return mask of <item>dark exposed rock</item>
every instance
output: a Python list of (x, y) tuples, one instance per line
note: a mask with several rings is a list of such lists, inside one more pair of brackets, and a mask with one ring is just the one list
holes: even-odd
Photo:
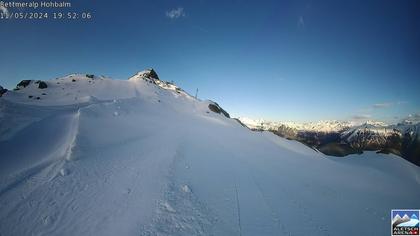
[(225, 117), (230, 118), (230, 115), (216, 103), (215, 102), (208, 104), (209, 109), (214, 112), (219, 114), (222, 113)]
[(72, 82), (76, 82), (76, 80), (74, 79), (72, 79)]
[(280, 125), (277, 130), (273, 131), (276, 135), (289, 139), (296, 139), (297, 137), (297, 130), (294, 129), (290, 127), (284, 125)]
[(208, 106), (210, 110), (216, 113), (219, 113), (220, 115), (220, 111), (219, 107), (213, 104), (209, 104)]
[(155, 84), (155, 85), (161, 82), (156, 72), (152, 69), (146, 69), (146, 70), (139, 72), (133, 77), (136, 78), (140, 78), (151, 84)]
[(154, 79), (159, 80), (159, 78), (157, 74), (154, 69), (149, 69), (148, 74), (146, 77)]
[(16, 90), (18, 90), (26, 87), (33, 81), (31, 80), (22, 80), (22, 81), (18, 83), (15, 89)]
[(0, 97), (2, 97), (2, 95), (6, 93), (8, 90), (4, 88), (1, 86), (0, 87)]
[(401, 147), (401, 151), (402, 157), (403, 157), (407, 160), (419, 166), (420, 166), (420, 138), (419, 136), (420, 124), (415, 124), (417, 125), (414, 125), (409, 129), (402, 135)]
[(94, 79), (94, 75), (92, 74), (86, 74), (86, 77), (92, 79)]
[(320, 145), (317, 149), (321, 152), (327, 155), (334, 156), (342, 157), (352, 154), (362, 153), (359, 151), (354, 149), (347, 144), (343, 143), (331, 142), (332, 143), (328, 143)]
[(44, 89), (48, 87), (46, 82), (42, 81), (39, 81), (38, 86), (39, 89)]

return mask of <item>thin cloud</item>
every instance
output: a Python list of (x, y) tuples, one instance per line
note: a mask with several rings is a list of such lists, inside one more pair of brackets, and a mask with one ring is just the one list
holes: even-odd
[(363, 120), (371, 118), (371, 115), (365, 114), (361, 114), (359, 115), (354, 115), (352, 118), (352, 119), (357, 120)]
[(301, 28), (305, 28), (305, 21), (303, 16), (300, 16), (298, 20), (298, 26)]
[(386, 108), (390, 107), (394, 105), (394, 103), (376, 103), (378, 104), (373, 104), (373, 108), (378, 108), (376, 109), (381, 108)]
[(403, 105), (409, 103), (406, 101), (399, 101), (397, 102), (389, 102), (373, 104), (372, 107), (376, 109), (387, 108), (388, 108), (398, 105)]
[(185, 17), (186, 14), (185, 13), (184, 8), (180, 7), (177, 7), (179, 8), (168, 10), (170, 11), (166, 11), (166, 17), (170, 18), (171, 19), (176, 19), (181, 17)]

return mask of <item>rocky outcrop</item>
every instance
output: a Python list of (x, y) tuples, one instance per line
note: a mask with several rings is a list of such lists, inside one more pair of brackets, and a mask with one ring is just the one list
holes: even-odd
[(22, 80), (22, 81), (18, 83), (15, 89), (15, 90), (19, 90), (24, 88), (28, 86), (32, 81), (33, 80)]
[(223, 114), (225, 117), (230, 118), (230, 115), (215, 102), (211, 102), (208, 106), (209, 109), (214, 112), (219, 114)]
[(133, 78), (140, 78), (154, 80), (160, 80), (158, 75), (157, 74), (154, 69), (150, 68), (151, 69), (147, 69), (143, 71), (137, 73)]
[(157, 85), (160, 84), (165, 83), (167, 84), (169, 82), (160, 81), (159, 77), (155, 71), (153, 70), (155, 69), (147, 69), (143, 71), (137, 73), (129, 79), (135, 81), (140, 79), (150, 83), (153, 84)]
[(159, 80), (159, 76), (157, 74), (154, 69), (150, 69), (146, 71), (148, 71), (147, 77), (153, 79)]
[(39, 89), (44, 89), (48, 87), (47, 83), (43, 81), (39, 81), (38, 86)]
[[(19, 90), (25, 88), (30, 85), (33, 81), (34, 80), (23, 80), (17, 84), (15, 89), (13, 90)], [(36, 84), (37, 84), (39, 89), (44, 89), (48, 87), (47, 83), (44, 81), (38, 80), (33, 83)]]
[(0, 97), (2, 97), (2, 95), (6, 93), (8, 90), (4, 88), (1, 86), (0, 87)]

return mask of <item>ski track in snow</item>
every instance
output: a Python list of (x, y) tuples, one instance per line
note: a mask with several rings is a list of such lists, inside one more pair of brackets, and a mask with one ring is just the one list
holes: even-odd
[[(217, 219), (204, 204), (201, 203), (194, 193), (186, 183), (181, 183), (176, 181), (175, 172), (175, 162), (178, 162), (183, 159), (183, 150), (186, 146), (181, 141), (177, 149), (173, 165), (171, 165), (168, 181), (163, 199), (158, 201), (156, 212), (151, 224), (143, 227), (141, 235), (143, 236), (160, 235), (212, 235), (212, 225)], [(185, 189), (186, 186), (187, 192)]]

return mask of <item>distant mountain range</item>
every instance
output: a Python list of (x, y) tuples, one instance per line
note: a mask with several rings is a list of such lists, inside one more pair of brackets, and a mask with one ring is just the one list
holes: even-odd
[(276, 122), (259, 119), (258, 120), (242, 117), (237, 119), (252, 130), (261, 131), (269, 131), (279, 136), (289, 139), (301, 142), (327, 155), (336, 156), (342, 156), (374, 150), (383, 153), (393, 153), (419, 166), (420, 166), (420, 139), (419, 135), (420, 125), (420, 121), (413, 118), (408, 118), (397, 124), (387, 124), (377, 121), (367, 121), (361, 123), (346, 121), (323, 121), (302, 123), (294, 122)]

